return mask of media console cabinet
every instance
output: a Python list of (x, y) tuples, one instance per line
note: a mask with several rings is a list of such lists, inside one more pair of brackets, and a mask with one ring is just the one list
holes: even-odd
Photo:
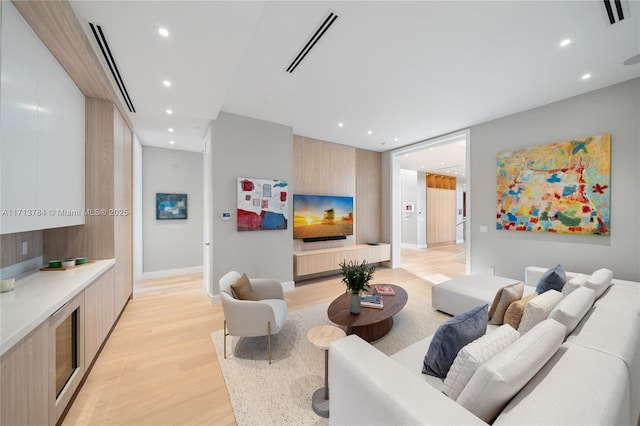
[(363, 244), (339, 247), (299, 251), (294, 252), (294, 278), (297, 279), (317, 274), (340, 270), (339, 265), (343, 260), (350, 261), (361, 261), (365, 260), (369, 263), (376, 263), (390, 261), (390, 244), (381, 243), (376, 245)]

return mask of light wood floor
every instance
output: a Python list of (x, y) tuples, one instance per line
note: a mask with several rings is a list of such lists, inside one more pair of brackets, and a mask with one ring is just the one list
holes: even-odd
[[(136, 284), (134, 297), (127, 306), (63, 422), (66, 425), (232, 425), (235, 421), (229, 398), (210, 336), (211, 332), (222, 328), (223, 318), (221, 306), (211, 306), (202, 286), (202, 274), (184, 276), (143, 281)], [(415, 280), (416, 276), (423, 277), (440, 274), (452, 277), (464, 275), (464, 264), (455, 263), (455, 254), (465, 248), (458, 245), (419, 250), (402, 249), (403, 269), (378, 268), (372, 283), (401, 283)], [(284, 294), (290, 311), (333, 299), (345, 290), (338, 275), (327, 278), (309, 281)]]

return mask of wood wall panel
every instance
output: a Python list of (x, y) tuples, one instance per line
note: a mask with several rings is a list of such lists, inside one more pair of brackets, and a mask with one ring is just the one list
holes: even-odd
[(456, 241), (456, 190), (427, 187), (427, 245), (441, 244), (446, 243), (452, 243)]
[(52, 260), (60, 260), (72, 257), (87, 257), (87, 239), (86, 230), (84, 225), (77, 226), (49, 229), (43, 230), (43, 252), (44, 250), (43, 260), (45, 264)]
[[(5, 234), (0, 236), (0, 267), (4, 267), (13, 265), (43, 255), (43, 235), (42, 231), (29, 231), (19, 233)], [(28, 242), (28, 250), (27, 255), (22, 255), (22, 242)]]
[[(294, 172), (293, 193), (300, 194), (356, 196), (356, 157), (355, 148), (301, 136), (294, 135)], [(348, 246), (355, 244), (355, 235), (343, 240), (305, 243), (301, 240), (294, 240), (294, 251), (308, 250), (324, 248)], [(358, 214), (356, 210), (356, 225), (357, 226)]]
[[(107, 211), (114, 207), (114, 123), (113, 104), (109, 101), (87, 98), (85, 103), (86, 111), (86, 136), (85, 159), (86, 168), (85, 195), (86, 209), (103, 209)], [(104, 215), (86, 216), (85, 224), (87, 235), (87, 256), (92, 259), (106, 259), (115, 257), (114, 242), (115, 229), (112, 217)]]
[(356, 195), (355, 199), (356, 219), (356, 244), (364, 244), (368, 242), (379, 242), (381, 233), (381, 192), (382, 188), (381, 183), (381, 153), (362, 149), (356, 149)]
[(115, 107), (113, 111), (114, 125), (114, 141), (113, 150), (114, 166), (113, 170), (114, 176), (114, 200), (113, 207), (115, 215), (109, 218), (112, 222), (114, 227), (114, 247), (116, 260), (115, 271), (115, 309), (116, 315), (121, 311), (132, 293), (133, 273), (132, 269), (133, 263), (132, 234), (133, 236), (132, 219), (132, 133)]

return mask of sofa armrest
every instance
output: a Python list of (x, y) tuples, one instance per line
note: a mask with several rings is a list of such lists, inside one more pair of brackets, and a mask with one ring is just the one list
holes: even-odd
[(400, 424), (405, 425), (418, 424), (459, 425), (486, 424), (483, 421), (431, 386), (374, 347), (354, 334), (331, 343), (329, 353), (330, 425), (379, 425)]

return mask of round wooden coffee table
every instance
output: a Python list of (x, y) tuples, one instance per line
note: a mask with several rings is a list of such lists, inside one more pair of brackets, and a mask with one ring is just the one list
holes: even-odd
[(327, 312), (329, 319), (336, 324), (348, 327), (346, 331), (347, 335), (354, 333), (369, 343), (380, 338), (390, 331), (393, 325), (393, 316), (401, 310), (407, 302), (408, 296), (405, 290), (399, 286), (391, 284), (375, 284), (378, 285), (384, 285), (392, 287), (395, 292), (395, 296), (383, 296), (383, 309), (362, 307), (360, 314), (355, 315), (350, 313), (350, 301), (351, 293), (347, 293), (343, 294), (334, 300), (329, 306)]

